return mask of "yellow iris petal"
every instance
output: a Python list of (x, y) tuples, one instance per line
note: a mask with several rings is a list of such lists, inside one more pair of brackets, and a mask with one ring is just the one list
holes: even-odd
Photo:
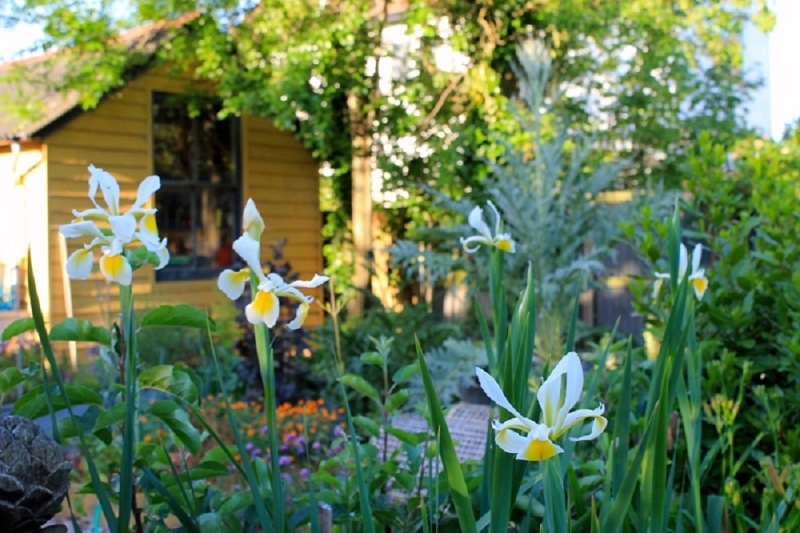
[(132, 271), (130, 265), (125, 257), (119, 254), (105, 255), (100, 260), (100, 267), (101, 271), (106, 278), (122, 285), (130, 285), (132, 276)]
[(690, 280), (698, 298), (698, 299), (702, 299), (703, 296), (708, 286), (708, 280), (704, 277), (698, 277)]
[(279, 314), (279, 299), (274, 293), (267, 291), (258, 291), (254, 300), (246, 306), (245, 311), (248, 321), (254, 324), (263, 323), (269, 327), (273, 327), (277, 321)]
[(558, 454), (559, 452), (555, 445), (549, 440), (531, 440), (524, 451), (518, 456), (519, 459), (523, 459), (529, 461), (541, 461), (549, 459)]
[(496, 245), (499, 250), (509, 253), (512, 252), (513, 248), (513, 242), (510, 240), (506, 239), (502, 239), (498, 241)]
[(157, 235), (158, 233), (158, 229), (155, 215), (148, 214), (143, 217), (141, 222), (143, 230), (150, 234)]

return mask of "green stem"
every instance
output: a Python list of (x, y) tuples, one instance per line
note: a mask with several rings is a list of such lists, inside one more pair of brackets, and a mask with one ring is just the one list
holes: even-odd
[(545, 505), (545, 530), (549, 533), (567, 533), (567, 515), (563, 481), (563, 475), (561, 469), (561, 458), (557, 456), (553, 458), (545, 461), (543, 466), (544, 474), (543, 482)]
[(137, 437), (136, 424), (137, 418), (137, 389), (136, 377), (137, 365), (135, 319), (131, 286), (120, 286), (120, 298), (122, 318), (122, 331), (125, 351), (123, 355), (124, 373), (123, 373), (126, 410), (125, 423), (123, 430), (123, 440), (120, 477), (119, 526), (121, 532), (128, 531), (131, 515), (134, 505), (134, 500), (136, 496), (134, 474), (134, 447)]
[[(272, 514), (274, 518), (275, 531), (285, 531), (283, 484), (280, 468), (280, 446), (276, 413), (277, 403), (275, 384), (274, 354), (270, 342), (270, 334), (268, 328), (263, 324), (254, 325), (256, 342), (256, 346), (264, 391), (265, 407), (268, 428), (272, 482)], [(257, 284), (251, 284), (255, 298)]]

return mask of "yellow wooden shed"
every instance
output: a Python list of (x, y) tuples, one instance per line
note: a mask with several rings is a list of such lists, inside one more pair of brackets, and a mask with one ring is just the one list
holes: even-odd
[[(254, 199), (267, 225), (261, 248), (264, 261), (271, 257), (269, 244), (286, 238), (285, 258), (304, 280), (323, 270), (318, 166), (310, 152), (288, 132), (278, 130), (269, 120), (249, 115), (218, 120), (213, 101), (190, 78), (172, 79), (164, 68), (153, 67), (131, 78), (124, 87), (105, 96), (95, 109), (82, 111), (76, 94), (32, 93), (29, 98), (42, 98), (45, 111), (35, 122), (22, 123), (0, 107), (0, 224), (0, 265), (5, 307), (15, 298), (25, 311), (24, 271), (32, 268), (46, 319), (53, 325), (68, 316), (88, 319), (101, 326), (116, 318), (117, 289), (96, 272), (86, 281), (65, 278), (65, 257), (80, 244), (62, 239), (57, 228), (73, 219), (71, 210), (89, 208), (87, 166), (92, 164), (113, 174), (121, 184), (123, 205), (134, 200), (138, 183), (150, 174), (160, 175), (163, 187), (154, 195), (161, 233), (170, 240), (171, 264), (158, 272), (147, 266), (134, 273), (133, 292), (139, 307), (149, 308), (162, 304), (188, 303), (207, 309), (226, 299), (216, 288), (217, 275), (234, 261), (229, 244), (241, 231), (241, 210), (248, 197)], [(122, 35), (133, 42), (151, 42), (162, 27), (156, 24)], [(320, 308), (312, 305), (309, 326), (321, 322)], [(35, 68), (42, 58), (25, 59), (23, 66)], [(22, 90), (18, 87), (0, 85), (0, 94)], [(24, 264), (28, 246), (32, 255), (32, 265)], [(12, 67), (0, 65), (0, 75)]]

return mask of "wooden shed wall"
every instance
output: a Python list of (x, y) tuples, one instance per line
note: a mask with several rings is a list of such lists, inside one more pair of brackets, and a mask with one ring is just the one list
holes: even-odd
[[(91, 206), (88, 196), (88, 165), (93, 164), (112, 173), (120, 183), (123, 207), (134, 200), (139, 182), (152, 173), (151, 91), (182, 92), (188, 82), (171, 79), (155, 69), (141, 76), (116, 93), (108, 97), (94, 110), (82, 113), (62, 126), (47, 138), (49, 186), (50, 255), (51, 319), (55, 324), (67, 315), (64, 293), (64, 266), (59, 245), (58, 226), (71, 221), (73, 208), (83, 209)], [(243, 200), (253, 197), (266, 220), (268, 229), (263, 244), (280, 237), (288, 238), (287, 256), (296, 271), (305, 277), (320, 272), (322, 265), (318, 187), (318, 168), (311, 156), (291, 134), (277, 130), (266, 121), (253, 118), (243, 118), (242, 123)], [(188, 303), (206, 309), (228, 301), (216, 288), (216, 279), (185, 281), (156, 281), (153, 268), (145, 267), (134, 273), (134, 295), (139, 308), (145, 309), (164, 304)], [(73, 316), (90, 319), (98, 324), (107, 323), (118, 314), (118, 288), (108, 285), (96, 269), (88, 281), (71, 280)], [(319, 321), (320, 315), (316, 310), (308, 325)], [(69, 252), (77, 248), (78, 242), (69, 242)]]

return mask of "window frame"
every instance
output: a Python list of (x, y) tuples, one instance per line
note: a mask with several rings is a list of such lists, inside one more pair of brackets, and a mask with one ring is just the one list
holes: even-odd
[[(224, 120), (229, 120), (231, 125), (231, 149), (233, 157), (233, 182), (228, 184), (221, 184), (205, 183), (197, 179), (200, 172), (194, 171), (197, 161), (190, 161), (190, 166), (193, 170), (191, 180), (161, 180), (161, 189), (168, 189), (182, 188), (193, 193), (198, 190), (204, 189), (213, 190), (232, 191), (233, 201), (233, 222), (231, 238), (241, 233), (241, 221), (238, 215), (242, 209), (243, 177), (242, 166), (242, 128), (241, 117), (231, 115)], [(155, 271), (155, 282), (162, 282), (209, 280), (219, 275), (227, 267), (221, 266), (210, 266), (200, 267), (196, 266), (197, 254), (196, 245), (192, 247), (192, 264), (184, 266), (174, 266)], [(156, 168), (155, 131), (156, 123), (154, 115), (154, 101), (157, 95), (181, 95), (175, 92), (154, 89), (149, 92), (150, 146), (150, 154), (151, 166), (154, 174), (158, 174)], [(192, 216), (192, 241), (196, 240), (198, 228), (198, 213), (194, 212)], [(155, 198), (160, 193), (156, 191)]]

